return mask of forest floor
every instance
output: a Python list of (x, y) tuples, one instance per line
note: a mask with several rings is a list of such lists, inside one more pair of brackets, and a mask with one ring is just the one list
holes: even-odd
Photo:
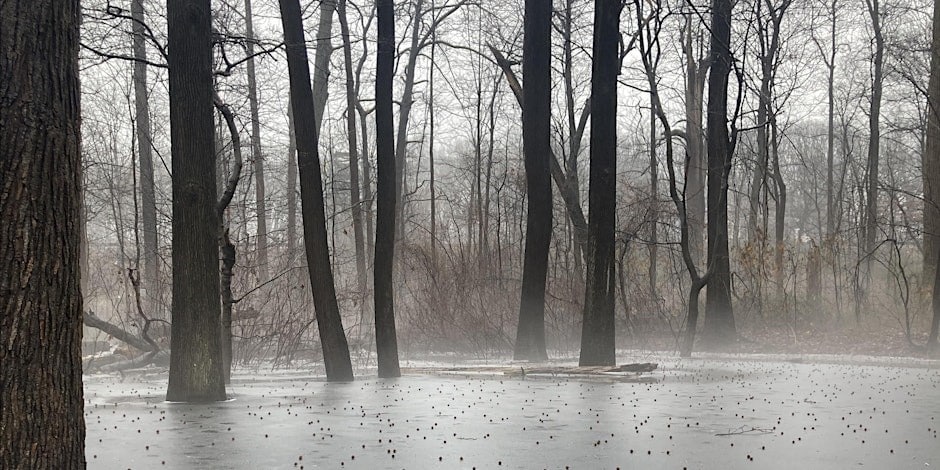
[(819, 355), (704, 354), (694, 360), (642, 351), (621, 351), (617, 363), (652, 362), (659, 367), (645, 373), (592, 371), (580, 374), (571, 359), (542, 364), (512, 363), (498, 358), (487, 361), (404, 361), (403, 377), (391, 380), (376, 379), (372, 368), (361, 370), (355, 383), (326, 383), (313, 364), (302, 369), (276, 370), (265, 367), (237, 371), (229, 388), (230, 401), (203, 405), (165, 403), (166, 369), (145, 369), (118, 375), (85, 375), (88, 468), (118, 469), (171, 468), (229, 469), (294, 468), (374, 469), (539, 468), (789, 469), (794, 468), (923, 468), (940, 465), (940, 362), (928, 359)]

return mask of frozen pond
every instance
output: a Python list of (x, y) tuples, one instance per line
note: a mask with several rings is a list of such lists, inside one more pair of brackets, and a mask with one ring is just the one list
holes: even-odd
[(616, 377), (540, 376), (467, 371), (409, 374), (395, 381), (364, 377), (352, 383), (328, 384), (321, 377), (297, 371), (238, 372), (229, 389), (232, 401), (206, 405), (164, 403), (165, 373), (121, 376), (85, 376), (88, 468), (127, 469), (403, 468), (408, 469), (576, 468), (753, 469), (851, 468), (904, 469), (940, 467), (940, 370), (928, 362), (911, 367), (759, 361), (742, 358), (685, 360), (645, 358), (660, 363), (660, 370), (644, 375), (645, 381), (624, 381)]

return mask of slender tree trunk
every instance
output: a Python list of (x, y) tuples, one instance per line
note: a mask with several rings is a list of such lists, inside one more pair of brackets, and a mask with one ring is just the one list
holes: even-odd
[(316, 35), (316, 48), (314, 61), (313, 82), (315, 127), (319, 135), (322, 127), (322, 119), (329, 92), (328, 81), (330, 73), (330, 59), (333, 50), (332, 41), (332, 19), (336, 6), (336, 0), (320, 0), (320, 10)]
[(211, 9), (209, 0), (167, 0), (168, 33), (171, 142), (173, 175), (172, 256), (173, 262), (172, 343), (167, 400), (189, 402), (218, 401), (226, 398), (222, 367), (220, 339), (220, 302), (217, 234), (220, 221), (216, 209), (216, 179), (212, 91)]
[[(925, 199), (924, 217), (925, 221), (925, 265), (924, 272), (931, 271), (933, 282), (933, 317), (927, 344), (929, 349), (934, 350), (938, 349), (938, 333), (940, 333), (940, 286), (940, 271), (937, 267), (940, 256), (940, 211), (937, 206), (940, 202), (940, 3), (934, 2), (930, 74), (928, 97), (927, 141), (923, 169), (924, 173)], [(927, 259), (929, 245), (934, 258)]]
[(731, 52), (729, 48), (731, 33), (731, 0), (713, 0), (710, 47), (712, 56), (709, 78), (709, 87), (707, 134), (708, 166), (707, 181), (707, 217), (708, 245), (707, 249), (709, 278), (707, 283), (706, 312), (702, 338), (717, 347), (734, 341), (736, 335), (731, 298), (731, 281), (728, 239), (728, 184), (732, 158), (728, 130), (727, 100), (728, 77), (731, 67)]
[(693, 39), (692, 16), (688, 15), (684, 47), (686, 60), (686, 146), (687, 158), (685, 200), (687, 201), (690, 248), (694, 260), (701, 262), (704, 257), (704, 241), (706, 206), (706, 168), (703, 129), (703, 100), (705, 80), (709, 61), (698, 59)]
[(249, 103), (251, 123), (251, 154), (255, 179), (255, 191), (257, 234), (257, 257), (258, 279), (263, 282), (269, 279), (268, 249), (267, 236), (266, 196), (264, 176), (264, 158), (261, 147), (260, 125), (254, 55), (254, 38), (251, 0), (244, 0), (247, 46), (246, 51), (248, 58), (246, 65)]
[(295, 130), (297, 145), (305, 249), (326, 373), (328, 381), (348, 381), (353, 379), (353, 375), (348, 346), (337, 302), (327, 239), (322, 183), (318, 150), (318, 134), (314, 112), (314, 99), (310, 84), (310, 76), (299, 0), (279, 0), (286, 48), (291, 89), (291, 105), (296, 123)]
[[(378, 176), (377, 191), (378, 195), (377, 206), (374, 277), (376, 344), (379, 377), (400, 377), (394, 310), (393, 279), (393, 266), (395, 243), (396, 189), (397, 162), (394, 150), (394, 131), (392, 105), (392, 85), (395, 41), (394, 30), (394, 0), (377, 0), (378, 29), (376, 79), (376, 137)], [(420, 0), (415, 11), (420, 11)], [(407, 119), (402, 116), (402, 127)]]
[(581, 343), (580, 366), (613, 365), (615, 361), (614, 305), (615, 270), (614, 236), (616, 217), (617, 134), (616, 129), (617, 105), (617, 78), (620, 67), (618, 47), (620, 37), (619, 20), (622, 4), (619, 0), (595, 0), (593, 57), (592, 62), (592, 127), (590, 139), (589, 222), (588, 263)]
[(399, 110), (399, 122), (395, 146), (395, 170), (396, 194), (395, 198), (398, 222), (397, 230), (399, 238), (403, 235), (404, 211), (405, 178), (407, 162), (408, 127), (413, 100), (416, 65), (419, 56), (421, 19), (424, 12), (423, 8), (424, 0), (415, 0), (410, 43), (407, 61), (405, 67), (405, 76)]
[(835, 62), (837, 51), (836, 35), (837, 29), (837, 12), (838, 0), (832, 0), (830, 8), (831, 19), (830, 42), (830, 52), (826, 64), (828, 71), (827, 85), (828, 109), (827, 136), (827, 184), (826, 188), (827, 200), (827, 238), (831, 239), (835, 236), (836, 216), (834, 193), (834, 145), (835, 141), (834, 116), (834, 106), (835, 102), (834, 89), (834, 82)]
[(374, 246), (375, 235), (373, 211), (374, 196), (372, 188), (372, 169), (369, 152), (368, 125), (367, 114), (360, 104), (357, 109), (360, 119), (360, 129), (362, 137), (362, 169), (364, 209), (366, 226), (366, 249), (367, 257), (370, 253), (374, 258), (375, 247)]
[(650, 263), (648, 271), (649, 279), (649, 285), (651, 298), (655, 301), (658, 297), (657, 288), (657, 274), (658, 230), (659, 219), (658, 208), (658, 184), (659, 180), (658, 171), (658, 161), (656, 149), (656, 141), (657, 137), (656, 126), (657, 116), (651, 98), (650, 119), (650, 147), (649, 151), (650, 161), (650, 199), (649, 203), (650, 233), (650, 242), (649, 249)]
[[(437, 244), (438, 246), (437, 229), (437, 205), (434, 144), (435, 138), (434, 74), (435, 66), (436, 38), (436, 31), (433, 31), (430, 58), (429, 76), (428, 80), (429, 84), (429, 104), (428, 102), (430, 131), (429, 136), (429, 179), (430, 201), (430, 225), (432, 269), (437, 272), (438, 263)], [(432, 9), (435, 3), (432, 1)]]
[(367, 292), (367, 272), (362, 217), (362, 204), (360, 199), (359, 152), (357, 142), (356, 113), (356, 106), (358, 99), (355, 85), (348, 25), (346, 13), (346, 0), (340, 0), (338, 6), (338, 13), (343, 45), (347, 107), (346, 112), (346, 120), (349, 149), (350, 201), (353, 223), (358, 292), (361, 297), (360, 302), (360, 325), (367, 323), (365, 304), (364, 300)]
[(151, 315), (163, 316), (160, 310), (161, 286), (159, 279), (158, 238), (152, 152), (152, 134), (149, 111), (149, 95), (147, 87), (147, 57), (143, 0), (132, 0), (131, 7), (133, 42), (134, 62), (133, 77), (135, 98), (136, 132), (140, 173), (141, 203), (141, 216), (143, 239), (143, 282), (148, 294), (148, 309)]
[(289, 143), (287, 159), (287, 229), (288, 259), (291, 267), (297, 252), (297, 237), (296, 232), (297, 222), (296, 218), (297, 210), (297, 160), (295, 157), (297, 148), (296, 143), (296, 136), (294, 116), (291, 106), (288, 107)]
[(875, 51), (872, 59), (873, 73), (869, 119), (869, 141), (866, 184), (867, 188), (865, 206), (864, 249), (866, 276), (870, 276), (871, 259), (877, 245), (876, 238), (878, 227), (878, 190), (879, 168), (880, 132), (880, 117), (883, 83), (883, 69), (884, 39), (881, 27), (880, 0), (866, 0), (872, 23)]
[(0, 108), (0, 221), (0, 343), (0, 469), (68, 469), (85, 467), (81, 353), (82, 305), (80, 271), (81, 187), (80, 120), (78, 66), (80, 8), (78, 1), (0, 1)]
[(927, 287), (932, 280), (937, 266), (937, 260), (940, 255), (940, 6), (934, 3), (930, 74), (928, 92), (926, 147), (922, 161), (923, 175), (924, 200), (923, 219), (924, 223), (923, 262), (923, 278)]
[(780, 166), (778, 131), (776, 117), (771, 117), (770, 128), (770, 139), (773, 167), (773, 175), (776, 193), (775, 227), (774, 256), (775, 282), (777, 290), (777, 296), (782, 302), (785, 292), (785, 275), (784, 256), (786, 247), (785, 230), (785, 225), (787, 205), (787, 189)]
[(232, 314), (234, 302), (232, 288), (232, 282), (233, 272), (236, 261), (236, 247), (230, 240), (227, 228), (223, 233), (220, 243), (221, 267), (220, 276), (222, 311), (221, 345), (222, 351), (223, 373), (225, 383), (230, 383), (233, 360), (233, 340), (232, 327), (233, 323)]
[(522, 123), (528, 205), (520, 312), (514, 351), (514, 360), (547, 360), (544, 322), (545, 290), (552, 225), (552, 193), (549, 160), (551, 152), (550, 132), (551, 106), (551, 26), (552, 2), (543, 0), (525, 0), (523, 56), (523, 76), (526, 80), (523, 95)]

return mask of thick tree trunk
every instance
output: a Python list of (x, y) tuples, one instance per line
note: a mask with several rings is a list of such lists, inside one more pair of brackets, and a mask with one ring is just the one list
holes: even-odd
[(712, 56), (709, 78), (709, 87), (707, 131), (708, 168), (707, 179), (707, 228), (708, 236), (707, 251), (709, 276), (707, 286), (705, 323), (702, 334), (703, 339), (715, 346), (721, 346), (732, 342), (736, 336), (731, 296), (731, 280), (728, 238), (728, 180), (732, 159), (728, 129), (727, 100), (728, 77), (731, 67), (731, 53), (729, 49), (731, 33), (731, 0), (713, 0), (710, 47)]
[[(376, 139), (378, 172), (377, 191), (377, 206), (374, 278), (376, 345), (379, 377), (399, 377), (400, 373), (394, 312), (393, 277), (393, 267), (395, 243), (396, 187), (397, 164), (395, 152), (392, 104), (392, 84), (395, 40), (394, 31), (394, 0), (377, 0), (378, 36), (377, 42), (376, 89)], [(400, 121), (404, 127), (407, 119), (403, 115)], [(415, 11), (420, 11), (420, 0)]]
[(614, 237), (616, 218), (617, 135), (616, 130), (617, 104), (617, 78), (620, 67), (618, 47), (620, 37), (619, 20), (622, 4), (619, 0), (595, 0), (594, 31), (592, 69), (592, 105), (590, 151), (588, 265), (581, 342), (580, 366), (613, 365), (615, 361), (614, 304), (615, 268)]
[(524, 262), (522, 279), (520, 312), (514, 351), (514, 360), (547, 360), (544, 319), (545, 293), (549, 251), (552, 231), (552, 193), (549, 160), (551, 153), (550, 130), (551, 106), (551, 24), (552, 2), (544, 0), (525, 0), (523, 58), (523, 75), (526, 79), (523, 95), (522, 127), (528, 202)]
[(354, 379), (347, 342), (337, 302), (327, 239), (322, 183), (318, 147), (318, 134), (314, 112), (314, 104), (299, 0), (279, 0), (280, 9), (288, 60), (291, 96), (291, 105), (294, 115), (303, 220), (305, 251), (327, 378), (330, 381), (348, 381)]
[(84, 446), (85, 429), (81, 370), (82, 300), (80, 285), (81, 172), (78, 61), (80, 9), (78, 1), (0, 1), (0, 108), (0, 226), (0, 375), (0, 469), (68, 469), (85, 467)]
[(149, 111), (149, 95), (147, 87), (147, 57), (145, 31), (145, 20), (143, 0), (131, 0), (131, 15), (134, 20), (132, 25), (134, 62), (133, 77), (135, 98), (136, 134), (139, 161), (141, 197), (141, 216), (143, 239), (142, 257), (144, 266), (143, 271), (144, 285), (147, 290), (148, 309), (160, 318), (164, 317), (160, 310), (162, 291), (159, 278), (158, 241), (152, 148), (152, 134)]
[(173, 178), (172, 252), (173, 268), (172, 341), (167, 400), (188, 402), (217, 401), (226, 399), (222, 368), (220, 338), (220, 304), (217, 236), (220, 222), (216, 210), (216, 179), (213, 110), (211, 31), (211, 9), (208, 0), (169, 0), (167, 4), (171, 138)]
[(355, 85), (348, 25), (346, 13), (346, 0), (340, 0), (338, 6), (338, 14), (343, 44), (343, 50), (345, 74), (346, 99), (347, 103), (346, 116), (347, 132), (349, 148), (350, 198), (353, 226), (357, 277), (357, 286), (360, 297), (360, 325), (367, 323), (366, 315), (365, 300), (367, 289), (367, 274), (360, 191), (361, 181), (359, 175), (359, 152), (357, 143), (356, 106), (358, 99)]
[(251, 0), (244, 1), (248, 60), (246, 65), (249, 103), (251, 123), (251, 152), (255, 182), (255, 192), (257, 231), (256, 237), (258, 254), (257, 259), (258, 277), (261, 282), (267, 281), (269, 277), (266, 204), (266, 194), (264, 176), (264, 159), (261, 148), (260, 125), (257, 92), (257, 84), (255, 71), (254, 52), (254, 38)]

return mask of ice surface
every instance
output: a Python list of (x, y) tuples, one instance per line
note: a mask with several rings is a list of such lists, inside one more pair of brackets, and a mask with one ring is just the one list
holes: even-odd
[(773, 361), (764, 356), (683, 360), (660, 358), (660, 368), (638, 383), (630, 376), (573, 377), (547, 374), (505, 375), (497, 367), (414, 373), (390, 381), (367, 376), (349, 384), (324, 383), (323, 377), (297, 371), (239, 371), (229, 389), (232, 401), (203, 405), (165, 403), (165, 370), (121, 377), (103, 375), (85, 376), (87, 437), (86, 452), (90, 468), (127, 469), (403, 468), (407, 469), (500, 468), (826, 469), (835, 468), (916, 469), (940, 466), (940, 372), (933, 363), (910, 363), (906, 367), (864, 364), (836, 358), (827, 364)]

